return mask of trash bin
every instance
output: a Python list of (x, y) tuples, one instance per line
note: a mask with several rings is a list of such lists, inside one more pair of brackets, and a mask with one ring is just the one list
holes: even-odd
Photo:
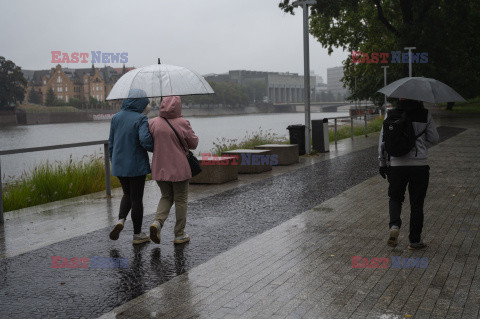
[(290, 144), (298, 144), (299, 146), (299, 155), (303, 155), (306, 153), (305, 148), (305, 125), (291, 125), (286, 128), (289, 130)]
[(328, 120), (329, 119), (325, 118), (320, 120), (312, 120), (312, 145), (313, 149), (317, 151), (322, 153), (329, 152), (329, 139), (328, 124)]

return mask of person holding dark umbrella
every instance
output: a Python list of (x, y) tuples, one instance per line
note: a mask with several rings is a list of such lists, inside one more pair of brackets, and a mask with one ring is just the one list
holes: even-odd
[(429, 184), (430, 168), (427, 162), (427, 143), (434, 144), (438, 143), (439, 137), (435, 123), (429, 111), (423, 107), (422, 101), (433, 103), (438, 103), (464, 100), (460, 95), (447, 85), (434, 79), (419, 77), (410, 77), (397, 80), (378, 91), (390, 97), (400, 98), (396, 108), (387, 113), (380, 133), (379, 144), (379, 174), (389, 182), (388, 194), (389, 198), (389, 212), (390, 218), (387, 245), (395, 248), (398, 244), (398, 239), (402, 221), (400, 216), (407, 186), (409, 191), (410, 205), (409, 250), (424, 249), (426, 246), (421, 237), (424, 219), (424, 202)]

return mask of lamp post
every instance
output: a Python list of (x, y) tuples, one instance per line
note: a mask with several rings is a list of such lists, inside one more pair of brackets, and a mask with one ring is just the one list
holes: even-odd
[(405, 47), (404, 49), (409, 51), (409, 77), (412, 77), (412, 50), (417, 48), (415, 47)]
[[(387, 84), (387, 68), (389, 68), (389, 66), (381, 66), (384, 70), (384, 86), (388, 85)], [(384, 95), (384, 96), (384, 106), (386, 109), (387, 99), (386, 95)]]
[(316, 4), (316, 0), (301, 0), (295, 1), (292, 5), (296, 7), (303, 7), (303, 20), (304, 52), (304, 89), (305, 111), (305, 146), (306, 154), (310, 154), (311, 150), (310, 133), (311, 129), (310, 112), (310, 78), (309, 55), (309, 36), (308, 31), (309, 27), (308, 16), (308, 6)]

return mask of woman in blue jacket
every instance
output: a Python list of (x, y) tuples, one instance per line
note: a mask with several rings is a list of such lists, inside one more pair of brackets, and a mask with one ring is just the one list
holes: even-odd
[(143, 197), (146, 175), (151, 172), (150, 168), (149, 159), (147, 151), (153, 152), (153, 140), (149, 132), (148, 118), (142, 113), (149, 103), (148, 98), (137, 98), (135, 99), (126, 99), (122, 101), (121, 111), (112, 118), (109, 139), (109, 154), (112, 165), (112, 175), (117, 176), (121, 184), (123, 191), (123, 195), (120, 206), (119, 213), (119, 220), (110, 233), (110, 239), (117, 240), (121, 231), (124, 227), (124, 223), (129, 212), (131, 209), (131, 216), (134, 228), (133, 244), (139, 244), (150, 241), (149, 237), (141, 231), (143, 216)]

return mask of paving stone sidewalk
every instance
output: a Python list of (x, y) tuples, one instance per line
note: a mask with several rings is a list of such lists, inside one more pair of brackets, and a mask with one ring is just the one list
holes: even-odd
[[(393, 249), (386, 245), (388, 222), (387, 182), (379, 176), (372, 177), (313, 208), (257, 236), (252, 238), (106, 314), (100, 318), (403, 318), (478, 318), (480, 306), (480, 245), (479, 240), (480, 214), (480, 132), (477, 126), (471, 125), (469, 129), (429, 150), (431, 171), (430, 184), (425, 207), (424, 241), (429, 245), (424, 251), (408, 251), (408, 227), (402, 227), (399, 246)], [(389, 258), (388, 268), (352, 268), (352, 256)], [(392, 268), (392, 256), (428, 258), (428, 266), (424, 268)], [(402, 215), (404, 226), (409, 224), (409, 208), (407, 195)]]

